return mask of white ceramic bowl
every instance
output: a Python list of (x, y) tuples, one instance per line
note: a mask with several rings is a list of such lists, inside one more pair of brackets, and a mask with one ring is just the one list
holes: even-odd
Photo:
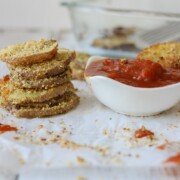
[[(114, 111), (120, 113), (135, 116), (145, 116), (154, 115), (171, 108), (175, 105), (180, 101), (180, 83), (175, 84), (162, 87), (154, 88), (140, 88), (131, 86), (121, 83), (109, 78), (101, 76), (85, 76), (86, 80), (90, 86), (94, 94), (101, 103), (102, 103)], [(105, 59), (105, 57), (94, 56), (89, 59), (87, 63), (86, 68), (93, 62), (98, 60)]]

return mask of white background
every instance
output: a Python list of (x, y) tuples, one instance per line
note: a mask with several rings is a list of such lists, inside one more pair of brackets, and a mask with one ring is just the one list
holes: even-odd
[[(55, 30), (63, 29), (67, 29), (71, 27), (70, 18), (67, 9), (59, 5), (61, 0), (0, 0), (0, 29), (5, 28), (11, 29), (16, 28), (37, 28)], [(152, 10), (156, 11), (176, 13), (180, 13), (180, 0), (101, 0), (101, 4), (107, 2), (113, 4), (115, 8), (124, 8), (148, 10), (152, 11)], [(89, 2), (95, 2), (98, 0), (92, 0)], [(86, 0), (80, 0), (84, 2), (88, 0)], [(66, 0), (69, 1), (71, 0)], [(76, 1), (78, 0), (73, 0)]]
[(67, 11), (64, 7), (60, 6), (60, 0), (0, 0), (0, 29), (6, 28), (4, 29), (23, 28), (41, 28), (54, 30), (61, 29), (61, 28), (65, 29), (70, 27), (70, 22), (69, 15)]

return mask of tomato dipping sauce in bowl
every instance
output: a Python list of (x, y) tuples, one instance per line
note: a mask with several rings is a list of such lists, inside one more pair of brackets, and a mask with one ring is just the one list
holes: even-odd
[(133, 60), (121, 59), (111, 59), (102, 57), (94, 56), (89, 59), (85, 71), (85, 77), (87, 81), (90, 85), (95, 95), (102, 103), (118, 113), (120, 113), (137, 116), (145, 116), (157, 114), (172, 107), (180, 101), (180, 69), (168, 68), (163, 68), (160, 64), (153, 62), (149, 60), (141, 60), (137, 59)]
[(159, 63), (153, 62), (149, 60), (138, 60), (138, 59), (130, 61), (131, 60), (121, 59), (102, 59), (104, 60), (95, 61), (90, 64), (86, 70), (86, 76), (105, 76), (125, 84), (132, 86), (144, 88), (148, 88), (161, 87), (180, 82), (180, 69), (167, 68), (163, 68)]

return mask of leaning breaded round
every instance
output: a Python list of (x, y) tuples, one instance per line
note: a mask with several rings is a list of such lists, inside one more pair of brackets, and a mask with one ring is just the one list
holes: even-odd
[(26, 106), (10, 105), (6, 105), (6, 107), (5, 108), (17, 117), (31, 118), (40, 117), (50, 116), (64, 113), (70, 110), (76, 106), (79, 102), (79, 97), (75, 94), (71, 92), (70, 92), (67, 94), (61, 99), (53, 99), (55, 100), (51, 103), (50, 101), (45, 103), (43, 103), (43, 107), (39, 106)]
[(14, 87), (10, 80), (3, 84), (3, 88), (1, 85), (1, 96), (2, 101), (6, 102), (6, 101), (12, 104), (18, 104), (40, 102), (46, 101), (56, 97), (62, 95), (67, 91), (75, 91), (73, 86), (71, 82), (68, 82), (63, 84), (59, 86), (53, 87), (49, 89), (42, 89), (38, 90), (30, 89), (21, 89)]
[(17, 78), (12, 75), (11, 77), (13, 85), (14, 85), (19, 88), (36, 89), (46, 89), (54, 87), (67, 82), (70, 81), (71, 77), (71, 73), (70, 70), (66, 70), (64, 73), (56, 75), (57, 76), (54, 76), (47, 78), (32, 80), (34, 79), (30, 80), (26, 80), (19, 78)]
[(146, 60), (151, 60), (157, 62), (163, 66), (163, 67), (180, 68), (180, 43), (176, 42), (171, 42), (167, 43), (163, 43), (154, 45), (149, 47), (145, 49), (140, 52), (137, 58), (139, 59)]
[(19, 66), (15, 66), (11, 65), (8, 66), (12, 74), (18, 78), (19, 77), (20, 77), (24, 79), (39, 79), (57, 75), (65, 71), (70, 62), (74, 59), (76, 55), (74, 51), (71, 51), (67, 49), (58, 49), (58, 52), (56, 56), (52, 59), (51, 60), (28, 66), (23, 65)]
[(72, 78), (75, 79), (80, 80), (84, 80), (84, 72), (87, 61), (91, 55), (87, 53), (83, 52), (76, 52), (76, 58), (70, 63), (70, 67), (72, 71)]
[(0, 51), (0, 59), (5, 62), (16, 66), (21, 65), (29, 65), (31, 64), (43, 62), (43, 61), (51, 59), (57, 54), (57, 49), (58, 45), (57, 41), (53, 40), (48, 40), (42, 39), (38, 41), (29, 41), (24, 43), (14, 44), (16, 45), (11, 45), (5, 48)]

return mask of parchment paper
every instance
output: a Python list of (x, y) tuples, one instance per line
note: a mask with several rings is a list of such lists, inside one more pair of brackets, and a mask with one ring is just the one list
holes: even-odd
[[(83, 167), (156, 167), (169, 166), (170, 164), (164, 163), (166, 159), (180, 152), (180, 103), (173, 108), (159, 115), (155, 116), (140, 118), (142, 117), (131, 117), (119, 114), (114, 112), (100, 103), (94, 96), (86, 83), (82, 81), (73, 81), (81, 100), (79, 105), (74, 109), (66, 114), (45, 118), (36, 118), (32, 119), (18, 118), (14, 117), (4, 110), (0, 109), (0, 123), (9, 124), (18, 128), (18, 132), (8, 132), (0, 135), (0, 169), (8, 169), (8, 172), (17, 173), (28, 169), (43, 168), (56, 168)], [(134, 131), (144, 126), (155, 134), (153, 141), (148, 138), (136, 139), (134, 136)], [(4, 63), (0, 63), (0, 78), (8, 72)], [(164, 150), (156, 148), (165, 143), (166, 143)], [(177, 166), (175, 163), (173, 166)]]

